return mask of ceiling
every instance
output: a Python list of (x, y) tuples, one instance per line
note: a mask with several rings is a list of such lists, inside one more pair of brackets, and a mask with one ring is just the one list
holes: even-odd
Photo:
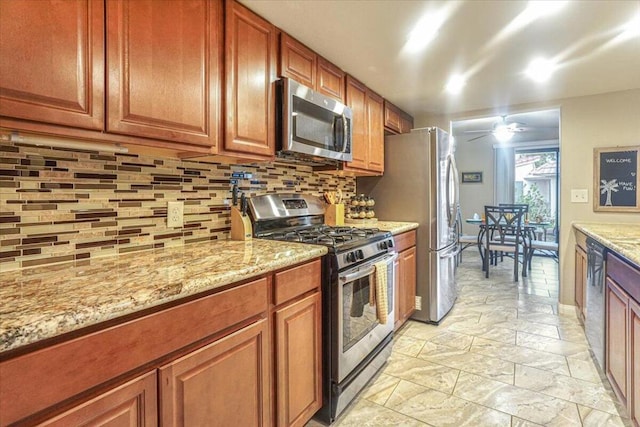
[[(414, 116), (462, 112), (630, 89), (640, 87), (640, 36), (624, 40), (619, 37), (621, 27), (634, 16), (640, 16), (640, 0), (571, 1), (556, 14), (541, 17), (528, 23), (522, 20), (527, 1), (480, 1), (328, 0), (239, 0), (245, 5), (363, 82), (372, 89)], [(448, 17), (433, 40), (420, 52), (411, 54), (403, 47), (414, 25), (427, 13), (433, 12)], [(525, 76), (524, 71), (531, 60), (538, 55), (556, 59), (559, 68), (547, 83), (539, 85)], [(443, 90), (452, 73), (464, 74), (468, 82), (459, 95), (450, 95)]]

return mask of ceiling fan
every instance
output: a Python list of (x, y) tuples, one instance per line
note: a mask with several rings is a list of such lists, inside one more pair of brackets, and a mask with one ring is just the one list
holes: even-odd
[(479, 139), (491, 134), (500, 142), (506, 142), (510, 140), (515, 133), (523, 132), (527, 130), (525, 123), (513, 121), (507, 122), (507, 115), (502, 115), (499, 120), (492, 125), (492, 129), (484, 130), (475, 130), (465, 131), (465, 133), (484, 133), (484, 134), (469, 140), (469, 142)]

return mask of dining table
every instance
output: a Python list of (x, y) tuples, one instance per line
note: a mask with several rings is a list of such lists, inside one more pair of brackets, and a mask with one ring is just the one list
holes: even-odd
[[(531, 254), (531, 241), (535, 239), (535, 231), (538, 227), (542, 227), (550, 225), (550, 222), (543, 221), (541, 222), (535, 222), (527, 221), (522, 226), (522, 230), (521, 234), (522, 240), (524, 261), (526, 261)], [(481, 218), (470, 218), (465, 220), (466, 223), (477, 225), (479, 226), (477, 243), (478, 241), (478, 248), (481, 258), (485, 258), (482, 251), (482, 241), (484, 237), (485, 227), (485, 221)], [(526, 268), (523, 268), (522, 273), (523, 277), (526, 277)]]

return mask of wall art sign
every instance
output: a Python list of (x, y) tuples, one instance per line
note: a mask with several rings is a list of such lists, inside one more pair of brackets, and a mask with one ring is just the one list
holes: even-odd
[(483, 173), (481, 172), (461, 172), (462, 177), (461, 181), (463, 182), (461, 183), (482, 183), (482, 177)]
[(628, 146), (630, 147), (594, 148), (594, 211), (611, 212), (640, 212), (640, 191), (639, 160), (640, 146)]

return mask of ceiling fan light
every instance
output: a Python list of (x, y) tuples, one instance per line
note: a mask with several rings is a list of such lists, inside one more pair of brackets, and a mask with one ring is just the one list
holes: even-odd
[(504, 143), (510, 141), (514, 134), (515, 133), (513, 129), (506, 125), (500, 125), (498, 126), (497, 126), (493, 132), (492, 132), (497, 141)]

